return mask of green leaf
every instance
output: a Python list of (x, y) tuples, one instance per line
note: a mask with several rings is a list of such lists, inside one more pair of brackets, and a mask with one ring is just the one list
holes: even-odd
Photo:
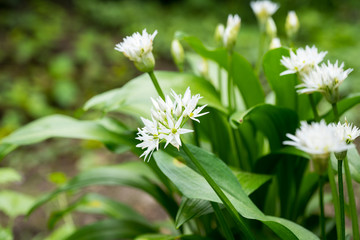
[(204, 237), (196, 235), (186, 235), (176, 236), (172, 236), (161, 234), (144, 234), (146, 235), (142, 235), (135, 238), (135, 240), (211, 240), (211, 238)]
[(72, 225), (63, 225), (53, 231), (52, 232), (49, 236), (44, 239), (46, 240), (63, 240), (69, 236), (75, 231), (75, 227)]
[(0, 227), (0, 239), (3, 240), (13, 240), (12, 232), (11, 229), (4, 228)]
[(74, 211), (79, 211), (88, 213), (101, 214), (106, 215), (113, 218), (126, 220), (130, 220), (151, 226), (145, 218), (134, 210), (129, 206), (106, 197), (96, 194), (88, 194), (83, 196), (73, 203), (66, 208), (56, 212), (52, 213), (48, 221), (48, 226), (50, 229), (54, 227), (56, 223), (60, 220), (66, 215)]
[[(150, 117), (151, 102), (150, 97), (156, 98), (158, 96), (150, 78), (147, 74), (143, 74), (138, 77), (130, 81), (121, 88), (112, 90), (93, 97), (85, 104), (84, 109), (96, 109), (106, 112), (113, 111), (117, 111), (136, 116)], [(227, 111), (220, 102), (218, 94), (213, 86), (206, 80), (200, 77), (186, 73), (181, 73), (160, 71), (156, 71), (155, 74), (161, 87), (165, 94), (170, 93), (170, 89), (173, 89), (178, 94), (183, 94), (189, 86), (193, 94), (199, 94), (203, 97), (199, 102), (199, 104), (206, 104), (219, 110), (225, 112)]]
[(71, 235), (64, 240), (103, 240), (126, 239), (133, 239), (137, 236), (142, 234), (155, 232), (156, 230), (140, 223), (129, 220), (106, 219), (108, 220), (99, 221), (94, 223), (90, 225), (85, 226), (77, 230)]
[(353, 179), (359, 183), (360, 183), (360, 157), (359, 152), (355, 149), (357, 148), (351, 148), (350, 150), (349, 148), (347, 155), (349, 162), (349, 166), (351, 175)]
[(250, 122), (252, 124), (268, 138), (272, 151), (280, 149), (284, 140), (286, 140), (286, 133), (294, 133), (298, 125), (298, 119), (297, 114), (293, 111), (287, 108), (280, 107), (267, 104), (262, 104), (254, 107), (248, 110), (236, 123), (246, 122)]
[(240, 183), (246, 195), (249, 195), (264, 184), (272, 179), (272, 176), (268, 175), (245, 172), (236, 169), (232, 169), (233, 173), (236, 177)]
[(233, 76), (234, 83), (240, 91), (243, 99), (247, 108), (249, 108), (261, 103), (265, 103), (265, 95), (259, 80), (255, 74), (251, 65), (245, 58), (238, 53), (234, 52), (232, 59), (231, 75)]
[[(188, 221), (193, 218), (194, 218), (213, 212), (213, 209), (209, 201), (198, 199), (191, 199), (183, 197), (180, 207), (177, 214), (175, 224), (177, 228), (181, 226), (184, 223)], [(240, 171), (236, 169), (232, 169), (232, 171), (240, 183), (243, 188), (245, 193), (249, 195), (261, 186), (272, 178), (272, 176), (266, 175), (249, 173)]]
[(18, 171), (12, 168), (0, 168), (0, 184), (5, 184), (15, 182), (20, 182), (22, 178)]
[[(285, 107), (291, 109), (295, 111), (299, 114), (300, 119), (308, 119), (313, 117), (310, 104), (308, 97), (304, 94), (299, 95), (296, 91), (296, 86), (298, 83), (297, 77), (295, 74), (291, 74), (280, 76), (281, 73), (287, 69), (282, 65), (280, 61), (283, 56), (288, 57), (290, 54), (289, 49), (285, 48), (278, 48), (268, 51), (265, 55), (263, 61), (263, 66), (265, 75), (271, 87), (275, 94), (276, 102), (277, 106)], [(316, 102), (321, 99), (317, 96)]]
[(193, 218), (194, 218), (210, 213), (214, 211), (209, 201), (198, 199), (183, 197), (176, 217), (175, 224), (176, 228), (178, 228), (186, 222)]
[[(337, 103), (337, 105), (339, 116), (340, 116), (350, 109), (356, 105), (360, 103), (360, 93), (358, 93), (349, 96), (341, 100)], [(329, 123), (334, 121), (335, 120), (334, 115), (332, 109), (331, 109), (324, 115), (321, 117), (323, 118)]]
[[(189, 149), (209, 174), (224, 192), (240, 214), (245, 218), (258, 220), (262, 222), (272, 229), (277, 235), (283, 239), (318, 239), (315, 235), (302, 227), (290, 221), (275, 217), (264, 215), (253, 203), (245, 193), (241, 185), (228, 167), (219, 159), (214, 155), (209, 153), (202, 149), (189, 145)], [(200, 199), (222, 203), (221, 201), (203, 177), (195, 170), (193, 165), (186, 155), (181, 151), (179, 156), (175, 158), (165, 152), (159, 151), (153, 154), (157, 163), (162, 170), (172, 181), (184, 195), (189, 198)]]
[(21, 215), (25, 215), (32, 205), (33, 205), (34, 201), (33, 197), (20, 193), (8, 190), (4, 190), (0, 192), (0, 211), (4, 212), (5, 214), (11, 218), (14, 218)]
[(0, 153), (1, 156), (9, 152), (7, 146), (11, 146), (12, 150), (16, 148), (14, 146), (34, 144), (50, 138), (57, 137), (92, 140), (96, 140), (108, 144), (119, 144), (132, 145), (133, 141), (128, 138), (128, 134), (123, 132), (113, 132), (107, 129), (108, 124), (105, 120), (89, 121), (83, 121), (62, 115), (54, 115), (45, 117), (30, 123), (13, 132), (13, 133), (1, 140), (1, 147), (0, 149), (6, 151)]
[(30, 214), (36, 209), (45, 203), (56, 197), (60, 193), (70, 190), (74, 190), (88, 186), (97, 185), (120, 185), (133, 187), (144, 191), (153, 197), (167, 210), (169, 214), (175, 218), (178, 206), (174, 199), (161, 189), (157, 184), (159, 181), (145, 162), (128, 162), (118, 165), (101, 167), (84, 171), (54, 191), (45, 195), (38, 200), (30, 210), (28, 214)]

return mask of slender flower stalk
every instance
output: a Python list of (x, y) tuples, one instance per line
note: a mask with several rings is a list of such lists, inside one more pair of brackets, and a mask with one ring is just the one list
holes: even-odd
[(329, 181), (331, 189), (332, 195), (332, 200), (334, 208), (335, 214), (336, 227), (337, 235), (337, 239), (342, 239), (341, 236), (341, 228), (340, 209), (339, 198), (337, 188), (337, 186), (335, 182), (335, 177), (333, 169), (331, 165), (332, 164), (329, 164), (328, 169), (328, 173)]
[(325, 221), (324, 204), (324, 194), (323, 190), (324, 184), (325, 181), (324, 176), (319, 176), (319, 197), (320, 213), (320, 217), (321, 235), (323, 240), (326, 240)]

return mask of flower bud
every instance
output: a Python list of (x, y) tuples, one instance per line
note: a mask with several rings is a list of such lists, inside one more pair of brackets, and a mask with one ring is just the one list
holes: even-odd
[(286, 34), (291, 38), (295, 36), (299, 29), (300, 25), (298, 18), (295, 12), (296, 11), (289, 11), (287, 16), (286, 19), (285, 26)]
[(223, 40), (224, 45), (228, 50), (232, 50), (236, 43), (238, 33), (240, 28), (241, 22), (241, 21), (240, 17), (236, 14), (234, 16), (230, 15), (228, 16), (227, 25), (225, 29)]
[(171, 52), (173, 59), (175, 63), (181, 72), (183, 70), (184, 60), (185, 59), (184, 54), (184, 50), (179, 40), (175, 39), (174, 39), (171, 44)]
[(225, 33), (225, 28), (223, 24), (218, 24), (215, 30), (214, 38), (217, 44), (222, 45), (223, 41), (224, 31)]
[(141, 61), (134, 61), (134, 64), (137, 69), (142, 72), (149, 72), (153, 71), (155, 64), (155, 60), (152, 52), (150, 52), (148, 53), (143, 55), (141, 59)]
[(276, 37), (272, 39), (270, 45), (270, 50), (272, 49), (279, 48), (281, 47), (281, 43), (279, 38)]
[(274, 18), (269, 17), (266, 24), (266, 31), (267, 35), (271, 38), (275, 38), (277, 34), (277, 30), (276, 25), (273, 19)]

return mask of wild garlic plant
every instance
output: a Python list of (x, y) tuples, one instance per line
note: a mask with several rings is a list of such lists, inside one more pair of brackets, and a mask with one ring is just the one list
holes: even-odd
[[(141, 190), (151, 196), (167, 212), (168, 220), (164, 223), (152, 223), (129, 206), (108, 197), (96, 194), (83, 195), (71, 202), (68, 207), (56, 210), (49, 220), (49, 225), (53, 228), (60, 218), (79, 210), (104, 214), (107, 218), (85, 226), (73, 226), (63, 239), (71, 240), (99, 238), (104, 239), (260, 239), (327, 239), (336, 230), (338, 239), (345, 239), (345, 228), (342, 162), (347, 186), (353, 239), (360, 239), (353, 182), (360, 183), (359, 155), (354, 146), (360, 131), (353, 123), (338, 121), (360, 101), (360, 95), (346, 96), (339, 94), (341, 85), (352, 71), (339, 61), (322, 63), (327, 53), (314, 46), (295, 48), (281, 47), (281, 43), (293, 44), (301, 22), (294, 11), (290, 11), (285, 23), (277, 24), (272, 17), (281, 6), (277, 3), (266, 0), (251, 2), (251, 6), (259, 23), (259, 58), (252, 63), (235, 50), (242, 19), (236, 14), (229, 14), (226, 25), (221, 24), (215, 25), (214, 48), (206, 47), (197, 37), (178, 32), (171, 44), (171, 54), (179, 71), (155, 71), (154, 40), (163, 33), (155, 31), (151, 34), (144, 29), (125, 38), (114, 47), (132, 61), (137, 69), (145, 74), (131, 80), (121, 88), (111, 90), (93, 97), (85, 104), (84, 109), (103, 113), (101, 118), (90, 120), (81, 120), (61, 115), (54, 115), (32, 122), (1, 140), (0, 155), (4, 156), (19, 146), (37, 143), (51, 137), (65, 137), (99, 141), (115, 154), (125, 151), (130, 151), (144, 160), (127, 162), (84, 171), (55, 190), (42, 196), (29, 211), (29, 215), (44, 204), (68, 191), (78, 191), (85, 186), (96, 185), (123, 185)], [(324, 186), (329, 181), (332, 192), (332, 202), (326, 204), (334, 206), (336, 227), (326, 223), (334, 219), (324, 208)], [(107, 112), (126, 114), (133, 120), (129, 123)], [(285, 26), (286, 38), (278, 35), (277, 26)], [(262, 84), (266, 80), (271, 88), (271, 92), (268, 96)], [(320, 109), (326, 100), (332, 106), (331, 110)], [(337, 169), (339, 190), (334, 180)], [(319, 197), (316, 207), (311, 199)], [(338, 163), (338, 169), (332, 167), (334, 161)], [(265, 41), (266, 36), (270, 41), (270, 48)]]

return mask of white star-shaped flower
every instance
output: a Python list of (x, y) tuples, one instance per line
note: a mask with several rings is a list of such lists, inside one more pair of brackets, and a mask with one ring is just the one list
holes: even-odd
[(303, 74), (307, 74), (309, 72), (316, 66), (321, 62), (327, 53), (328, 52), (318, 52), (318, 49), (314, 46), (310, 47), (306, 45), (305, 49), (301, 48), (297, 49), (295, 54), (293, 51), (290, 51), (290, 57), (287, 57), (283, 56), (281, 60), (281, 64), (287, 68), (287, 70), (281, 73), (280, 76), (284, 75), (289, 74), (299, 73), (302, 77)]

